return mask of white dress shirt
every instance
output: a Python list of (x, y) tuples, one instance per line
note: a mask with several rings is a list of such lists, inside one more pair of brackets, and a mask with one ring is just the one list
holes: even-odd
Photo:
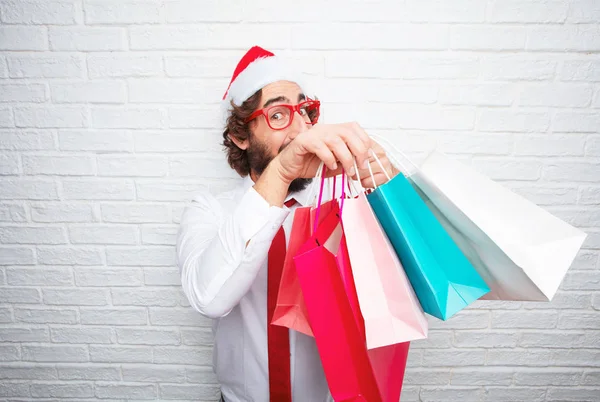
[[(272, 241), (282, 224), (288, 241), (294, 214), (298, 204), (290, 208), (270, 206), (254, 189), (252, 179), (247, 175), (239, 188), (215, 196), (208, 194), (197, 195), (183, 213), (177, 240), (177, 253), (183, 289), (192, 307), (204, 315), (213, 319), (214, 348), (213, 353), (213, 366), (226, 402), (269, 402), (267, 326), (267, 256)], [(290, 329), (291, 375), (293, 402), (332, 402), (314, 338)], [(295, 198), (301, 206), (311, 205), (319, 183), (315, 186), (291, 195), (286, 199)], [(323, 200), (331, 199), (331, 192), (326, 185)]]

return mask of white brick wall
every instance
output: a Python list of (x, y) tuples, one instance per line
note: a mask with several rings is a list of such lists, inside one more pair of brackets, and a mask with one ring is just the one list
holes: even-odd
[(417, 159), (436, 147), (466, 162), (589, 233), (589, 237), (552, 303), (479, 302), (446, 323), (431, 319), (430, 339), (413, 343), (403, 394), (406, 401), (600, 401), (600, 2), (596, 0), (411, 0), (274, 2), (147, 0), (0, 0), (0, 400), (216, 400), (217, 388), (211, 369), (211, 322), (192, 311), (180, 289), (173, 245), (182, 208), (195, 191), (222, 191), (238, 182), (223, 160), (217, 123), (218, 104), (238, 57), (254, 43), (294, 57), (313, 81), (327, 122), (356, 120), (373, 133), (384, 135)]

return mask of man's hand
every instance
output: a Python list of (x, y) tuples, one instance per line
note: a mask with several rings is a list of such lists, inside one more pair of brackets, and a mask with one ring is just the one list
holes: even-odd
[(328, 169), (326, 176), (333, 176), (341, 173), (343, 168), (349, 175), (355, 175), (355, 158), (359, 168), (365, 168), (369, 162), (369, 150), (373, 145), (373, 141), (357, 123), (346, 123), (342, 124), (319, 124), (307, 131), (301, 133), (292, 141), (284, 149), (273, 161), (276, 165), (281, 179), (288, 183), (297, 178), (311, 178), (315, 176), (319, 166), (322, 160)]

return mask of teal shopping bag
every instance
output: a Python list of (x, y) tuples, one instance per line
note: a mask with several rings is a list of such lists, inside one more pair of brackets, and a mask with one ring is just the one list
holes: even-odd
[(398, 255), (416, 294), (425, 312), (442, 320), (446, 320), (491, 290), (428, 208), (405, 176), (401, 172), (385, 184), (378, 187), (366, 197)]

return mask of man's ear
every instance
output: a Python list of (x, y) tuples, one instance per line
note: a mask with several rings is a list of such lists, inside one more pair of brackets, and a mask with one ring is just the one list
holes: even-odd
[(241, 140), (230, 134), (228, 134), (229, 139), (239, 148), (243, 150), (246, 150), (248, 147), (249, 143), (248, 139)]

